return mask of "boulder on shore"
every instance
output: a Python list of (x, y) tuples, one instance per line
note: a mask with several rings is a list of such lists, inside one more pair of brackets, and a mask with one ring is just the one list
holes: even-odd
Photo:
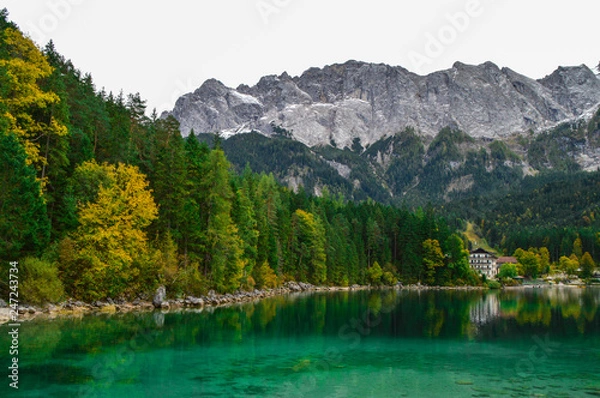
[(161, 308), (163, 303), (166, 299), (166, 290), (165, 286), (160, 286), (157, 290), (155, 294), (152, 302), (155, 308)]

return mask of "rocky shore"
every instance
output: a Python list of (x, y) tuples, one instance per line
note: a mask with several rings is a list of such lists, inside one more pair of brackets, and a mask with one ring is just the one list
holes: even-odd
[[(444, 287), (417, 284), (409, 285), (382, 286), (354, 285), (347, 287), (339, 287), (317, 286), (308, 283), (298, 282), (287, 282), (283, 286), (273, 289), (254, 290), (249, 292), (241, 291), (231, 294), (220, 294), (210, 291), (207, 295), (198, 297), (190, 296), (178, 299), (168, 299), (166, 289), (162, 286), (158, 288), (152, 300), (138, 299), (131, 301), (107, 299), (88, 303), (80, 301), (70, 300), (57, 304), (49, 304), (41, 307), (37, 306), (22, 304), (18, 307), (19, 317), (19, 322), (35, 319), (52, 319), (66, 316), (79, 317), (90, 313), (110, 314), (134, 312), (148, 312), (157, 310), (170, 311), (216, 307), (231, 305), (238, 303), (252, 302), (269, 297), (286, 295), (295, 293), (325, 291), (351, 291), (377, 289), (428, 290), (481, 290), (486, 288), (474, 286)], [(0, 325), (9, 322), (11, 313), (5, 302), (0, 299)]]
[[(69, 300), (55, 305), (49, 304), (42, 307), (22, 304), (18, 308), (19, 322), (40, 318), (45, 319), (52, 319), (63, 316), (79, 316), (92, 313), (104, 313), (108, 314), (162, 310), (178, 310), (211, 307), (216, 307), (254, 301), (269, 297), (305, 292), (322, 291), (367, 290), (369, 286), (354, 285), (350, 287), (322, 287), (300, 282), (288, 282), (281, 287), (273, 289), (254, 290), (250, 292), (240, 291), (233, 294), (217, 294), (212, 290), (205, 296), (196, 297), (190, 296), (180, 299), (167, 299), (166, 289), (162, 286), (157, 289), (152, 301), (139, 299), (131, 301), (109, 299), (87, 303), (81, 301)], [(5, 302), (0, 300), (0, 325), (9, 322), (11, 313)]]

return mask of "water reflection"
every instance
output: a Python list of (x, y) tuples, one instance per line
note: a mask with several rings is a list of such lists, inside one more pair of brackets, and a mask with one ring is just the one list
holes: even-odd
[(488, 294), (477, 302), (471, 305), (470, 320), (477, 328), (478, 333), (484, 337), (504, 335), (522, 334), (532, 330), (536, 332), (547, 331), (552, 334), (565, 336), (584, 335), (590, 333), (598, 333), (600, 329), (600, 289), (594, 288), (583, 289), (577, 288), (545, 288), (541, 289), (517, 289)]
[[(484, 336), (492, 330), (496, 336), (509, 334), (525, 328), (547, 329), (555, 332), (583, 334), (600, 331), (600, 289), (549, 288), (545, 289), (520, 289), (491, 292), (473, 291), (368, 291), (307, 294), (272, 298), (242, 305), (191, 312), (85, 316), (81, 319), (59, 319), (51, 321), (33, 321), (23, 326), (22, 337), (28, 344), (36, 358), (48, 358), (61, 351), (75, 351), (83, 353), (94, 353), (116, 344), (127, 344), (137, 350), (155, 348), (172, 344), (211, 344), (221, 342), (243, 342), (249, 338), (264, 337), (280, 337), (291, 338), (309, 335), (339, 336), (342, 329), (360, 334), (364, 338), (372, 336), (444, 338)], [(0, 344), (6, 343), (6, 333), (1, 333)]]
[(481, 325), (489, 322), (500, 316), (500, 310), (501, 308), (500, 301), (497, 294), (487, 294), (480, 298), (482, 299), (476, 301), (471, 305), (469, 318), (472, 323), (476, 325)]
[(474, 324), (478, 326), (489, 322), (499, 317), (500, 315), (500, 301), (497, 294), (487, 294), (480, 298), (482, 299), (476, 301), (471, 304), (471, 308), (469, 312), (469, 320)]
[[(34, 321), (23, 324), (20, 338), (23, 343), (20, 355), (22, 382), (34, 390), (45, 391), (47, 384), (84, 386), (95, 392), (132, 384), (155, 388), (150, 380), (161, 379), (165, 367), (203, 389), (212, 380), (231, 384), (241, 376), (275, 385), (277, 377), (286, 378), (322, 369), (339, 372), (356, 370), (367, 361), (373, 369), (404, 366), (406, 373), (417, 365), (429, 369), (443, 354), (435, 347), (448, 346), (447, 366), (452, 369), (454, 354), (460, 353), (463, 361), (472, 361), (473, 368), (480, 368), (474, 349), (482, 349), (487, 359), (488, 343), (497, 343), (496, 360), (505, 354), (505, 363), (513, 363), (511, 373), (520, 359), (529, 360), (528, 353), (542, 342), (561, 343), (561, 349), (551, 354), (558, 367), (560, 356), (572, 351), (571, 341), (579, 340), (591, 355), (600, 355), (598, 351), (591, 352), (587, 347), (597, 347), (600, 340), (600, 289), (549, 288), (545, 289), (521, 289), (487, 292), (474, 290), (438, 291), (381, 290), (353, 292), (328, 292), (279, 297), (228, 307), (186, 312), (92, 315), (77, 319), (64, 318), (51, 321)], [(527, 362), (518, 368), (520, 372), (542, 369), (538, 363)], [(9, 346), (5, 325), (0, 327), (0, 347)], [(0, 350), (0, 362), (8, 363), (7, 350)], [(522, 350), (511, 356), (518, 341)], [(165, 389), (176, 381), (163, 381)], [(66, 374), (73, 374), (73, 379), (65, 378)], [(537, 350), (535, 359), (544, 352)]]

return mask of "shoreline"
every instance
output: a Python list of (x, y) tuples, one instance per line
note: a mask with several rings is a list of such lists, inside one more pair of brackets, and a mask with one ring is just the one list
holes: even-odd
[[(122, 314), (135, 312), (174, 311), (214, 308), (259, 301), (266, 298), (299, 293), (380, 290), (434, 291), (447, 290), (463, 290), (467, 291), (480, 290), (491, 290), (483, 286), (431, 286), (415, 284), (409, 285), (380, 286), (360, 285), (354, 285), (346, 287), (332, 286), (315, 286), (311, 284), (299, 282), (287, 282), (283, 286), (273, 289), (255, 290), (251, 292), (239, 292), (232, 294), (217, 294), (212, 291), (207, 295), (198, 297), (188, 296), (184, 299), (156, 300), (151, 301), (137, 299), (132, 301), (112, 300), (98, 301), (87, 303), (70, 299), (57, 304), (47, 304), (43, 306), (34, 306), (25, 304), (19, 305), (18, 323), (38, 319), (51, 320), (64, 317), (80, 317), (90, 314)], [(500, 290), (513, 290), (559, 288), (586, 288), (588, 285), (563, 285), (542, 284), (536, 285), (503, 286)], [(11, 307), (0, 308), (0, 326), (11, 322)]]
[[(91, 303), (71, 299), (57, 304), (46, 304), (42, 306), (30, 305), (23, 303), (18, 306), (18, 323), (39, 319), (51, 320), (61, 317), (79, 317), (90, 314), (122, 314), (136, 312), (152, 312), (157, 310), (168, 311), (189, 310), (207, 308), (214, 308), (257, 301), (266, 298), (304, 292), (335, 291), (353, 291), (375, 289), (379, 287), (355, 285), (348, 287), (333, 287), (315, 286), (307, 283), (287, 282), (283, 286), (272, 289), (255, 290), (251, 292), (239, 292), (232, 294), (217, 294), (212, 291), (207, 295), (198, 297), (188, 296), (183, 299), (157, 299), (156, 295), (153, 301), (137, 299), (130, 301), (108, 299), (95, 301)], [(11, 307), (0, 308), (0, 326), (11, 322)]]

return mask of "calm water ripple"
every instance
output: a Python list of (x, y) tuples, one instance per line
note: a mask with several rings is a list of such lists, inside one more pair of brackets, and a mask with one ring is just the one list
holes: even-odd
[[(23, 322), (20, 332), (19, 392), (9, 388), (6, 376), (0, 390), (0, 396), (55, 397), (312, 397), (463, 396), (467, 397), (524, 396), (581, 397), (600, 396), (600, 289), (547, 288), (493, 292), (465, 291), (375, 291), (320, 293), (272, 298), (256, 303), (197, 312), (128, 314), (111, 316), (92, 315), (77, 319)], [(0, 326), (0, 364), (10, 365), (8, 326)]]

